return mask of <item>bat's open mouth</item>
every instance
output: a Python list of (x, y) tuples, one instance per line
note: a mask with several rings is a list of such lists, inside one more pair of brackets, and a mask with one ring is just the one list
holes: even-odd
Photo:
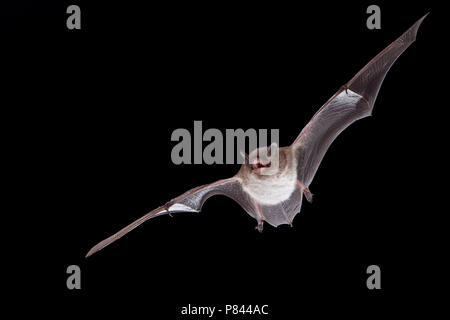
[(256, 164), (252, 164), (251, 166), (253, 170), (255, 170), (261, 168), (266, 168), (271, 166), (271, 162), (270, 162), (266, 164), (260, 163), (262, 162), (257, 162)]

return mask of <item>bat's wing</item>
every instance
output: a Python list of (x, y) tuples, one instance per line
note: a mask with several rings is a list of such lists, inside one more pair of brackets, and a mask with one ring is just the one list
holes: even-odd
[(170, 201), (165, 205), (158, 208), (148, 213), (142, 217), (96, 245), (87, 253), (86, 257), (87, 257), (109, 245), (149, 219), (166, 214), (180, 212), (200, 212), (204, 202), (211, 196), (221, 194), (231, 198), (241, 205), (243, 209), (253, 217), (257, 217), (257, 215), (254, 204), (247, 193), (242, 190), (241, 182), (239, 178), (234, 177), (229, 179), (220, 180), (216, 182), (198, 187), (190, 190), (178, 197)]
[(291, 146), (294, 150), (298, 167), (298, 178), (306, 188), (309, 186), (328, 148), (338, 135), (354, 121), (371, 115), (376, 98), (381, 85), (389, 69), (400, 55), (415, 41), (417, 31), (426, 14), (396, 40), (375, 57), (329, 100), (319, 110), (303, 130)]

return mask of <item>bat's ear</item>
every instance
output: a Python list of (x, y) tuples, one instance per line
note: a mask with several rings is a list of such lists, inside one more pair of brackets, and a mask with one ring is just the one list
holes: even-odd
[(267, 146), (267, 153), (268, 157), (271, 157), (272, 155), (272, 153), (277, 154), (278, 152), (278, 147), (277, 143), (273, 142), (270, 146)]
[(249, 163), (249, 158), (248, 154), (241, 150), (240, 152), (241, 156), (245, 159), (245, 162), (244, 163), (248, 165)]

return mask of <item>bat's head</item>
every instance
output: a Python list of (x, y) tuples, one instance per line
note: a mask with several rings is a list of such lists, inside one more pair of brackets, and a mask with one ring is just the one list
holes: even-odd
[(249, 156), (244, 154), (246, 161), (245, 165), (249, 169), (251, 173), (258, 175), (265, 176), (269, 176), (277, 174), (280, 170), (279, 161), (279, 149), (276, 143), (272, 143), (270, 146), (258, 148), (251, 152)]

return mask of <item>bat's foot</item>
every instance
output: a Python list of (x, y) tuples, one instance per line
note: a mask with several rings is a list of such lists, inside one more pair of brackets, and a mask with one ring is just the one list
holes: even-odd
[(258, 221), (258, 225), (254, 228), (257, 230), (261, 233), (262, 233), (263, 229), (263, 221)]
[(297, 180), (297, 184), (302, 193), (304, 194), (306, 198), (309, 203), (312, 203), (313, 199), (313, 195), (310, 191), (308, 187), (307, 187), (299, 180)]
[(306, 198), (309, 203), (312, 203), (313, 201), (313, 195), (310, 191), (309, 188), (305, 188), (303, 191)]

